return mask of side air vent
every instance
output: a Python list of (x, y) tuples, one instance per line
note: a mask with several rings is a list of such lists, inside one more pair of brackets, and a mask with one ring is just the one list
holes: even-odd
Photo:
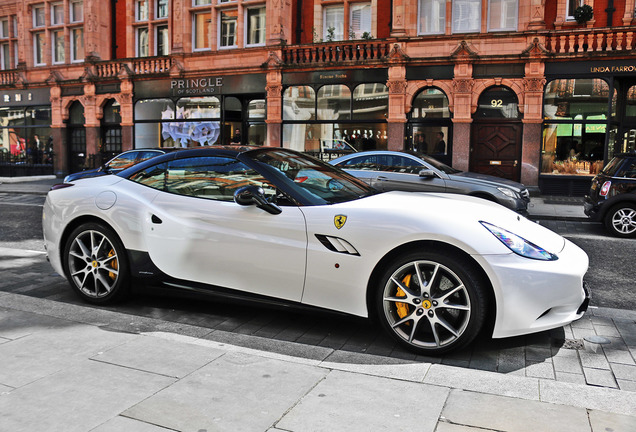
[(315, 234), (316, 238), (328, 249), (331, 251), (351, 255), (360, 256), (359, 252), (348, 242), (345, 240), (337, 237)]

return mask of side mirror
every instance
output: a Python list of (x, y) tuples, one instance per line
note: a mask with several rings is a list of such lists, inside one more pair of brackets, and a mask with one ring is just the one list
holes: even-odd
[(256, 186), (246, 186), (236, 190), (234, 193), (234, 201), (238, 204), (244, 206), (254, 205), (272, 214), (280, 214), (283, 210), (277, 205), (268, 201), (264, 194), (263, 188)]
[(434, 171), (430, 169), (424, 169), (419, 172), (419, 177), (427, 179), (435, 178), (438, 177), (437, 173)]

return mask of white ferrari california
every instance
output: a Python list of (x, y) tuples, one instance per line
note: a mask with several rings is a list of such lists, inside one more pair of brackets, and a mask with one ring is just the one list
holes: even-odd
[(377, 319), (389, 334), (408, 349), (422, 354), (439, 354), (466, 346), (484, 329), (497, 339), (560, 327), (583, 316), (589, 300), (583, 281), (589, 258), (580, 248), (553, 232), (497, 204), (468, 196), (411, 192), (379, 192), (341, 170), (291, 150), (268, 147), (208, 147), (169, 153), (146, 161), (118, 173), (55, 186), (47, 195), (43, 216), (44, 239), (51, 265), (85, 301), (102, 304), (121, 299), (137, 284), (254, 297), (258, 299), (311, 306)]

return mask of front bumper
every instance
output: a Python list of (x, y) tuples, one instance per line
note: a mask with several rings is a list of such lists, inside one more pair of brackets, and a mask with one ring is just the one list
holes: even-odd
[(566, 325), (582, 317), (589, 303), (589, 290), (584, 286), (583, 278), (588, 268), (588, 258), (585, 252), (566, 239), (564, 249), (556, 255), (560, 258), (555, 261), (540, 261), (527, 259), (516, 255), (502, 255), (485, 257), (490, 268), (489, 275), (494, 286), (497, 305), (497, 314), (492, 338), (499, 338), (515, 336), (548, 330)]

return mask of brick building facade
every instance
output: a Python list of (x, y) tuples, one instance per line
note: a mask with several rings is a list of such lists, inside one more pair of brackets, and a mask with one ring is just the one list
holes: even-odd
[[(10, 153), (24, 151), (38, 139), (55, 155), (55, 173), (62, 175), (131, 148), (238, 142), (316, 151), (345, 142), (359, 150), (374, 148), (419, 150), (459, 168), (516, 179), (549, 193), (580, 195), (589, 185), (589, 179), (615, 152), (634, 149), (636, 134), (635, 0), (392, 0), (300, 0), (296, 1), (220, 0), (4, 0), (0, 6), (0, 146)], [(585, 17), (584, 2), (594, 14)]]

